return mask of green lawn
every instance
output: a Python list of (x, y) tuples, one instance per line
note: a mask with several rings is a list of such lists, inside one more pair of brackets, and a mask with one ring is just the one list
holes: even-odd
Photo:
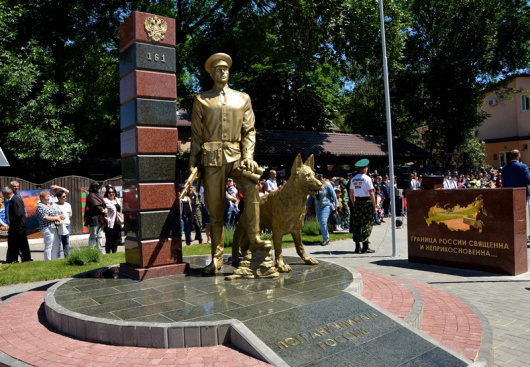
[[(72, 276), (92, 270), (118, 264), (125, 262), (125, 253), (104, 254), (100, 262), (83, 265), (69, 265), (66, 259), (59, 259), (48, 261), (36, 261), (23, 263), (5, 264), (0, 264), (0, 286), (13, 284), (42, 281), (60, 279)], [(210, 254), (210, 244), (183, 246), (183, 256), (202, 255)], [(303, 235), (303, 242), (307, 244), (321, 242), (322, 236), (307, 236)], [(282, 242), (284, 248), (295, 246), (291, 235), (285, 235)], [(352, 238), (350, 234), (330, 234), (330, 241)], [(231, 247), (226, 247), (224, 253), (231, 254)]]

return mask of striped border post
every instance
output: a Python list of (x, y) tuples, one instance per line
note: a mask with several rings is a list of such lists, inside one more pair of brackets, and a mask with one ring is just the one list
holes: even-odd
[(120, 93), (121, 111), (120, 116), (122, 169), (126, 241), (125, 246), (126, 262), (120, 265), (120, 272), (139, 280), (187, 272), (189, 265), (182, 260), (182, 243), (180, 233), (180, 219), (177, 174), (178, 134), (176, 126), (176, 86), (175, 19), (139, 12), (134, 12), (120, 25)]

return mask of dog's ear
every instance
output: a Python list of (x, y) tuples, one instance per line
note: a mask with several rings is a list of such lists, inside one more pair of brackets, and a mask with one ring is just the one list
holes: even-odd
[(301, 168), (303, 163), (302, 162), (301, 154), (298, 154), (297, 157), (296, 157), (292, 167), (291, 172), (294, 173), (300, 168)]
[(308, 166), (314, 171), (314, 156), (315, 155), (311, 154), (304, 164)]

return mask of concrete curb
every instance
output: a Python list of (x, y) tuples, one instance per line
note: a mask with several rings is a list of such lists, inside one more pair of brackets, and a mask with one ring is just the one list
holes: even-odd
[(417, 329), (421, 329), (421, 326), (423, 322), (423, 318), (424, 314), (423, 312), (424, 308), (424, 302), (420, 292), (413, 286), (402, 279), (396, 277), (396, 279), (408, 288), (411, 292), (414, 298), (414, 302), (411, 310), (409, 314), (404, 321), (417, 328)]

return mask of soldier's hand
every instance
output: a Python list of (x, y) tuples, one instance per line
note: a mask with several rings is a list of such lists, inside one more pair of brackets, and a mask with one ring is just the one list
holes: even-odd
[(254, 160), (247, 158), (240, 163), (248, 170), (248, 171), (253, 172), (258, 168), (258, 164)]

